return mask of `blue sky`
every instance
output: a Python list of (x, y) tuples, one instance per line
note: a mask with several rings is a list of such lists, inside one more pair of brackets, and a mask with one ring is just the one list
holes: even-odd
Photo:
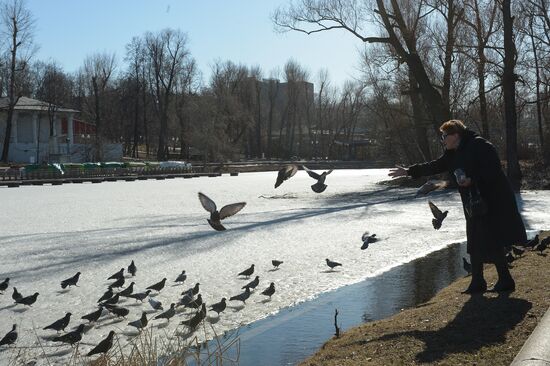
[(297, 32), (276, 33), (269, 16), (279, 5), (286, 4), (288, 0), (205, 0), (199, 1), (179, 0), (27, 0), (27, 5), (36, 19), (35, 41), (40, 47), (35, 58), (43, 60), (54, 60), (68, 72), (76, 71), (82, 64), (85, 57), (95, 52), (116, 52), (120, 72), (123, 67), (125, 46), (133, 36), (141, 35), (147, 31), (157, 31), (167, 27), (180, 29), (188, 34), (190, 49), (205, 77), (209, 77), (211, 64), (218, 59), (260, 66), (267, 78), (270, 70), (283, 66), (288, 59), (294, 58), (314, 75), (322, 68), (328, 69), (333, 85), (340, 85), (346, 80), (358, 76), (358, 50), (363, 46), (359, 40), (342, 31), (323, 32), (308, 36)]

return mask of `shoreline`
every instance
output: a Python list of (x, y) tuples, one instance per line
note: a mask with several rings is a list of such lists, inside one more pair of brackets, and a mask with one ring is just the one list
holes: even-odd
[[(446, 365), (463, 364), (480, 364), (507, 365), (511, 363), (550, 306), (550, 271), (540, 269), (548, 269), (549, 256), (543, 256), (532, 251), (526, 252), (524, 256), (514, 261), (511, 271), (516, 281), (516, 291), (507, 296), (490, 293), (476, 296), (461, 294), (462, 290), (467, 287), (469, 280), (468, 276), (455, 281), (424, 303), (402, 311), (388, 318), (363, 324), (345, 331), (339, 338), (334, 338), (325, 343), (315, 354), (300, 364), (304, 366), (323, 365), (387, 365), (442, 364)], [(485, 265), (485, 276), (489, 284), (496, 280), (495, 266)], [(546, 231), (540, 238), (550, 236), (550, 232)]]

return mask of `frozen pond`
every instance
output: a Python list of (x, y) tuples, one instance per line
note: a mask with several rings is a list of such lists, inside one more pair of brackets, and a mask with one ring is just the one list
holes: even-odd
[[(137, 292), (165, 277), (170, 281), (156, 298), (167, 307), (172, 302), (177, 302), (182, 291), (200, 281), (202, 298), (209, 304), (237, 294), (248, 281), (237, 277), (238, 273), (254, 264), (261, 283), (243, 308), (233, 301), (213, 326), (218, 334), (265, 317), (287, 307), (331, 290), (372, 277), (400, 264), (464, 239), (464, 221), (459, 197), (456, 192), (436, 193), (428, 197), (414, 198), (414, 189), (399, 190), (375, 184), (387, 177), (387, 169), (374, 170), (336, 170), (327, 179), (328, 188), (323, 194), (316, 194), (308, 187), (315, 182), (302, 171), (278, 188), (273, 188), (276, 172), (248, 173), (233, 177), (202, 178), (52, 186), (30, 186), (14, 189), (0, 188), (0, 245), (2, 252), (0, 279), (11, 277), (10, 287), (0, 298), (0, 311), (3, 320), (0, 335), (8, 331), (13, 322), (20, 327), (18, 346), (28, 346), (39, 358), (38, 336), (44, 344), (53, 345), (42, 339), (56, 332), (41, 329), (69, 311), (74, 313), (69, 327), (77, 327), (81, 316), (94, 310), (97, 299), (105, 292), (108, 284), (107, 277), (134, 260), (139, 271), (134, 279)], [(147, 303), (137, 306), (132, 299), (120, 303), (130, 309), (128, 320), (115, 323), (108, 319), (85, 333), (81, 349), (86, 352), (113, 328), (122, 344), (132, 333), (126, 322), (138, 319), (143, 309), (152, 310)], [(525, 222), (530, 229), (540, 229), (548, 225), (550, 215), (547, 211), (550, 192), (523, 192), (520, 203)], [(227, 232), (215, 232), (206, 221), (208, 215), (196, 198), (199, 190), (211, 197), (219, 206), (244, 200), (248, 204), (239, 214), (224, 220)], [(432, 228), (428, 198), (450, 213), (438, 232)], [(25, 296), (39, 291), (38, 301), (30, 308), (14, 307), (11, 297), (13, 285)], [(78, 271), (82, 273), (78, 287), (62, 293), (59, 283)], [(383, 239), (361, 252), (361, 235), (367, 229)], [(189, 311), (177, 315), (163, 331), (172, 334), (180, 321), (189, 318)], [(259, 293), (274, 281), (277, 292), (267, 303)], [(174, 286), (173, 281), (182, 269), (187, 271), (188, 279), (184, 286)], [(327, 272), (326, 257), (344, 264), (337, 272)], [(284, 260), (279, 270), (272, 271), (271, 259)], [(13, 353), (0, 351), (0, 364)], [(156, 320), (149, 323), (155, 328), (164, 322)], [(50, 349), (52, 354), (63, 346)]]

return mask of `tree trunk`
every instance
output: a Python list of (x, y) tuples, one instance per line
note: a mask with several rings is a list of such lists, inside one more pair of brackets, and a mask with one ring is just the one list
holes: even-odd
[(514, 72), (515, 64), (516, 50), (513, 37), (513, 19), (511, 15), (510, 4), (511, 0), (503, 0), (502, 4), (504, 37), (504, 68), (502, 82), (503, 86), (506, 127), (506, 135), (507, 169), (508, 177), (512, 187), (516, 191), (520, 190), (522, 176), (517, 153), (517, 117), (515, 97), (515, 88), (516, 76)]
[(418, 86), (413, 74), (409, 69), (408, 75), (409, 77), (409, 86), (410, 90), (409, 95), (410, 96), (413, 114), (413, 118), (415, 135), (417, 143), (422, 154), (422, 158), (426, 161), (431, 160), (431, 153), (428, 139), (427, 134), (427, 127), (424, 122), (424, 115), (423, 111), (421, 98), (418, 92)]

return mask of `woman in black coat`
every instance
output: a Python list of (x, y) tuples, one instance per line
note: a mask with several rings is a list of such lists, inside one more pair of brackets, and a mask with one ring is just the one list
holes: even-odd
[[(459, 178), (458, 184), (466, 220), (467, 250), (470, 255), (472, 264), (472, 281), (465, 293), (475, 293), (487, 291), (487, 285), (483, 276), (483, 263), (495, 263), (499, 278), (492, 291), (515, 291), (515, 283), (508, 269), (505, 254), (505, 247), (525, 243), (527, 239), (524, 225), (519, 213), (514, 193), (504, 173), (496, 150), (491, 143), (471, 131), (459, 120), (450, 120), (440, 127), (442, 144), (446, 147), (444, 154), (434, 161), (413, 165), (408, 168), (396, 168), (391, 170), (389, 175), (393, 177), (408, 175), (414, 178), (448, 172), (455, 181)], [(465, 177), (461, 177), (459, 168), (465, 173)], [(472, 200), (478, 202), (472, 208)]]

